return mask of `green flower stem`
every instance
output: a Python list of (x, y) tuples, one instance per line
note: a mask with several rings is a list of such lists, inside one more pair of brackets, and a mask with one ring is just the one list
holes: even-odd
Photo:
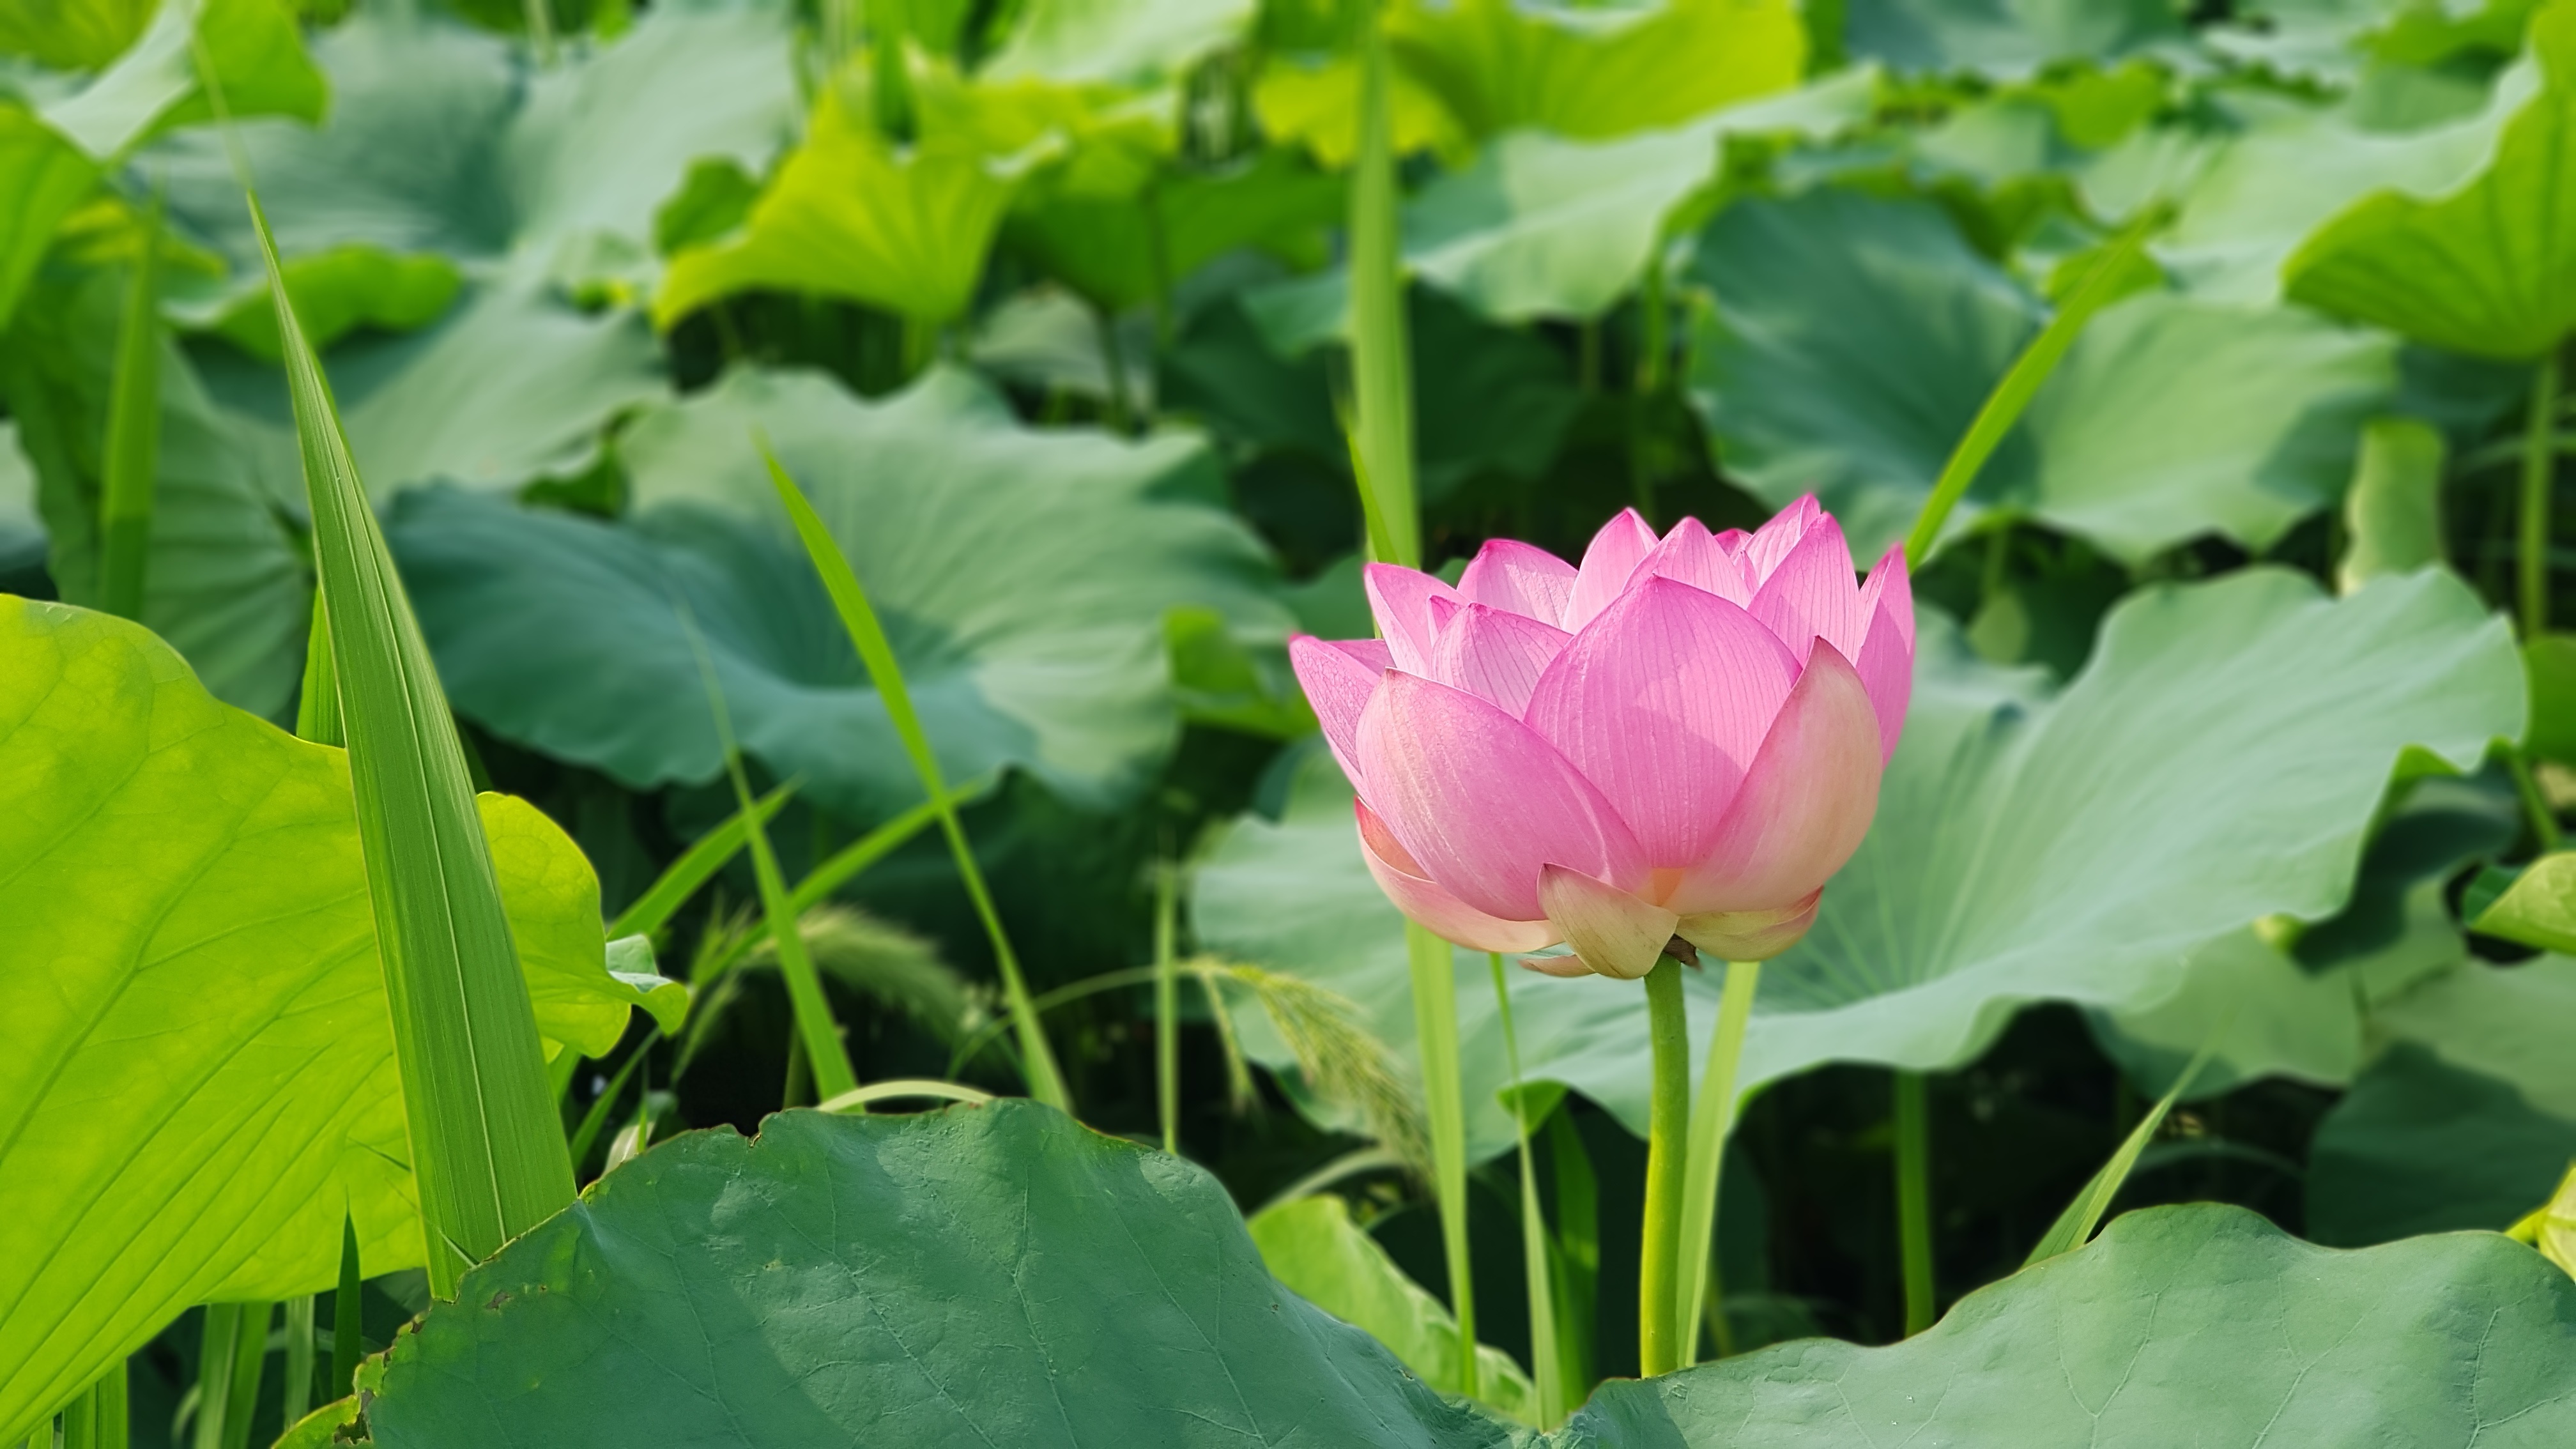
[(1178, 868), (1167, 861), (1157, 869), (1154, 938), (1157, 1108), (1163, 1151), (1178, 1156), (1178, 1036), (1177, 1007), (1178, 984), (1177, 917)]
[(1559, 1330), (1552, 1291), (1552, 1267), (1530, 1143), (1533, 1130), (1523, 1085), (1515, 1032), (1508, 999), (1508, 976), (1501, 954), (1489, 954), (1513, 1097), (1520, 1175), (1523, 1245), (1531, 1339), (1531, 1374), (1537, 1397), (1537, 1415), (1540, 1428), (1552, 1428), (1566, 1416), (1566, 1391), (1559, 1347)]
[(2547, 554), (2551, 531), (2551, 491), (2554, 475), (2555, 454), (2551, 446), (2551, 426), (2561, 385), (2561, 363), (2555, 348), (2542, 357), (2535, 369), (2523, 451), (2519, 530), (2519, 599), (2524, 638), (2538, 638), (2548, 628), (2549, 588)]
[(1682, 1221), (1682, 1253), (1679, 1269), (1689, 1309), (1680, 1318), (1683, 1365), (1698, 1362), (1699, 1334), (1694, 1327), (1710, 1317), (1710, 1270), (1724, 1148), (1739, 1114), (1740, 1102), (1736, 1089), (1743, 1042), (1763, 963), (1749, 960), (1728, 965), (1717, 1030), (1711, 1044), (1699, 1094), (1693, 1103)]
[(1416, 1028), (1445, 1258), (1460, 1341), (1461, 1380), (1457, 1392), (1472, 1399), (1479, 1391), (1472, 1272), (1468, 1237), (1466, 1140), (1452, 950), (1447, 942), (1408, 920), (1406, 930)]
[(1641, 1372), (1649, 1378), (1683, 1366), (1679, 1317), (1682, 1301), (1679, 1265), (1690, 1105), (1687, 1018), (1680, 963), (1668, 956), (1660, 958), (1644, 979), (1652, 1050), (1652, 1095), (1641, 1250), (1639, 1335)]
[(1929, 1194), (1929, 1139), (1924, 1076), (1901, 1069), (1893, 1074), (1894, 1151), (1906, 1337), (1928, 1329), (1936, 1318)]

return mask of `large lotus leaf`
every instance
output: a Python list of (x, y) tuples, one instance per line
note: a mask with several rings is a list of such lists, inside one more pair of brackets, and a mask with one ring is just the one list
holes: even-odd
[[(160, 364), (158, 461), (142, 620), (185, 654), (196, 673), (218, 697), (259, 715), (277, 716), (291, 698), (303, 665), (309, 594), (303, 546), (282, 523), (259, 464), (176, 347), (165, 343)], [(125, 286), (121, 268), (48, 274), (18, 318), (0, 362), (0, 382), (41, 482), (37, 500), (51, 535), (49, 568), (61, 598), (89, 606), (98, 601), (98, 525), (113, 359)]]
[(1271, 151), (1224, 173), (1183, 175), (1163, 181), (1142, 196), (1056, 196), (1011, 221), (1008, 232), (1014, 246), (1041, 264), (1046, 273), (1110, 312), (1122, 312), (1169, 295), (1173, 287), (1208, 262), (1229, 251), (1252, 246), (1288, 253), (1322, 253), (1323, 229), (1342, 220), (1347, 201), (1347, 184), (1309, 168), (1287, 152)]
[(2483, 170), (2432, 199), (2387, 189), (2373, 193), (2310, 237), (2284, 266), (2284, 284), (2292, 298), (2394, 329), (2415, 340), (2479, 356), (2533, 358), (2563, 343), (2576, 327), (2576, 6), (2558, 5), (2542, 9), (2531, 24), (2531, 50), (2546, 78), (2541, 92), (2508, 122)]
[[(1973, 660), (1939, 616), (1925, 613), (1913, 705), (1868, 838), (1833, 883), (1808, 940), (1766, 967), (1741, 1071), (1749, 1084), (1844, 1060), (1935, 1070), (1973, 1059), (2023, 1003), (2048, 999), (2116, 1009), (2150, 1007), (2181, 988), (2193, 954), (2273, 913), (2323, 920), (2342, 906), (2391, 768), (2411, 744), (2466, 767), (2521, 726), (2524, 689), (2507, 630), (2454, 578), (2438, 572), (2382, 581), (2343, 601), (2325, 600), (2301, 577), (2266, 569), (2133, 595), (2111, 613), (2086, 670), (2052, 698), (2028, 671), (1999, 671)], [(1346, 785), (1319, 754), (1282, 822), (1246, 819), (1198, 871), (1193, 920), (1209, 947), (1309, 978), (1352, 997), (1376, 1032), (1409, 1060), (1413, 1037), (1401, 925), (1360, 864)], [(1526, 1073), (1579, 1089), (1643, 1133), (1648, 1095), (1644, 998), (1624, 983), (1515, 974), (1512, 987)], [(1503, 1051), (1484, 959), (1460, 953), (1458, 990), (1473, 1144), (1479, 1156), (1508, 1150), (1514, 1127), (1500, 1103)], [(1283, 1072), (1295, 1062), (1256, 1010), (1235, 1015), (1248, 1051)], [(1716, 1016), (1716, 981), (1688, 974), (1693, 1032), (1703, 1044)]]
[[(541, 273), (562, 265), (567, 249), (605, 236), (646, 252), (656, 210), (700, 159), (721, 157), (757, 173), (795, 132), (797, 111), (787, 11), (779, 5), (686, 3), (651, 7), (625, 37), (605, 45), (576, 47), (558, 63), (531, 76), (500, 38), (446, 20), (369, 9), (319, 36), (313, 48), (333, 87), (330, 118), (319, 128), (258, 121), (238, 128), (283, 254), (291, 258), (361, 244), (398, 255), (431, 252), (468, 263), (514, 262)], [(174, 140), (155, 158), (176, 218), (217, 245), (245, 274), (257, 271), (257, 248), (220, 138), (194, 135)]]
[(754, 438), (763, 435), (812, 500), (868, 587), (951, 779), (1020, 766), (1075, 800), (1105, 805), (1139, 786), (1178, 729), (1165, 656), (1164, 613), (1184, 603), (1215, 608), (1247, 643), (1277, 648), (1288, 618), (1269, 594), (1270, 565), (1250, 532), (1213, 506), (1218, 474), (1203, 444), (1179, 433), (1133, 443), (1096, 432), (1029, 430), (969, 375), (941, 369), (886, 403), (863, 403), (820, 374), (739, 371), (705, 394), (645, 413), (620, 444), (639, 513), (630, 525), (524, 510), (440, 490), (398, 502), (387, 529), (456, 707), (498, 733), (639, 786), (713, 778), (722, 760), (696, 657), (676, 606), (684, 602), (707, 643), (742, 746), (779, 776), (802, 776), (807, 797), (860, 819), (884, 816), (917, 802), (920, 789), (881, 704), (779, 508)]
[(119, 160), (161, 129), (216, 119), (217, 113), (201, 84), (201, 64), (220, 80), (226, 116), (292, 116), (309, 122), (320, 118), (329, 96), (324, 79), (303, 47), (295, 15), (278, 0), (165, 0), (133, 45), (86, 86), (45, 106), (46, 120), (101, 161)]
[(1246, 29), (1258, 7), (1250, 0), (1032, 0), (1019, 8), (1013, 33), (985, 70), (996, 79), (1031, 77), (1084, 82), (1138, 81), (1177, 78), (1202, 56), (1232, 42)]
[(2243, 127), (2213, 155), (2186, 168), (2190, 184), (2169, 189), (2158, 199), (2180, 204), (2173, 225), (2152, 246), (2156, 255), (2186, 289), (2215, 300), (2264, 305), (2280, 298), (2284, 266), (2314, 233), (2375, 192), (2426, 198), (2452, 191), (2489, 164), (2507, 125), (2540, 89), (2535, 69), (2525, 64), (2504, 72), (2485, 108), (2465, 117), (2394, 133), (2362, 125), (2346, 111), (2280, 104), (2252, 107)]
[[(0, 1015), (11, 1024), (0, 1062), (0, 1211), (11, 1249), (0, 1257), (0, 1438), (13, 1438), (192, 1303), (315, 1292), (336, 1280), (343, 1213), (355, 1215), (370, 1272), (421, 1262), (398, 1077), (343, 752), (299, 741), (208, 696), (177, 654), (135, 625), (78, 609), (0, 596)], [(485, 827), (543, 1032), (588, 1053), (613, 1048), (638, 990), (608, 973), (595, 878), (570, 839), (521, 801), (484, 796)]]
[(2140, 1211), (2115, 1220), (2095, 1243), (1967, 1296), (1932, 1330), (1888, 1348), (1808, 1339), (1641, 1383), (1607, 1385), (1566, 1431), (1564, 1449), (1672, 1449), (1713, 1444), (1782, 1444), (1804, 1449), (1880, 1449), (1893, 1445), (2381, 1445), (2490, 1449), (2559, 1444), (2576, 1434), (2576, 1287), (2537, 1254), (2497, 1235), (2470, 1234), (2420, 1239), (2355, 1253), (2311, 1246), (2241, 1208), (2199, 1205)]
[[(1693, 333), (1689, 386), (1727, 471), (1776, 504), (1812, 490), (1843, 519), (1858, 551), (1873, 553), (1904, 533), (1977, 410), (2039, 323), (2039, 303), (1967, 246), (1945, 214), (1929, 204), (1823, 190), (1785, 201), (1749, 200), (1730, 207), (1702, 234), (1691, 272), (1719, 301)], [(1979, 478), (1951, 527), (1998, 508), (2080, 534), (2131, 562), (2210, 531), (2260, 550), (2343, 491), (2353, 470), (2360, 426), (2396, 389), (2393, 342), (2291, 309), (2248, 309), (2152, 291), (2113, 305), (2091, 321)]]
[(736, 291), (765, 288), (844, 297), (936, 324), (965, 312), (1023, 167), (955, 137), (928, 137), (910, 148), (897, 148), (835, 88), (823, 92), (803, 145), (789, 157), (739, 234), (684, 250), (672, 258), (654, 299), (654, 316), (662, 325)]
[(0, 55), (24, 55), (59, 71), (89, 71), (104, 67), (132, 45), (159, 8), (155, 0), (20, 0), (0, 10)]
[(1728, 136), (1780, 134), (1822, 139), (1868, 118), (1876, 77), (1855, 70), (1806, 89), (1726, 108), (1691, 124), (1603, 141), (1568, 140), (1542, 131), (1519, 130), (1498, 137), (1464, 170), (1442, 175), (1406, 206), (1403, 219), (1404, 255), (1413, 272), (1499, 322), (1597, 318), (1634, 286), (1680, 210), (1715, 181)]
[[(645, 319), (628, 310), (588, 314), (563, 305), (532, 279), (505, 279), (473, 285), (441, 324), (417, 333), (364, 335), (334, 349), (328, 367), (346, 431), (371, 495), (381, 500), (415, 485), (442, 480), (503, 491), (537, 478), (577, 475), (597, 461), (607, 420), (669, 394), (661, 360)], [(271, 477), (293, 479), (299, 466), (283, 373), (240, 354), (201, 353), (209, 382)]]
[[(1371, 1234), (1353, 1220), (1347, 1200), (1326, 1192), (1266, 1208), (1245, 1223), (1267, 1269), (1287, 1288), (1343, 1321), (1366, 1330), (1426, 1383), (1446, 1393), (1459, 1392), (1459, 1337), (1458, 1324), (1448, 1308), (1408, 1276)], [(1527, 1423), (1536, 1413), (1535, 1390), (1523, 1371), (1501, 1349), (1478, 1345), (1479, 1401)]]
[(2424, 983), (2375, 1012), (2370, 1025), (2385, 1049), (2320, 1123), (2311, 1147), (2307, 1202), (2310, 1234), (2325, 1242), (2366, 1243), (2422, 1232), (2468, 1227), (2503, 1228), (2541, 1203), (2576, 1155), (2576, 1052), (2576, 960), (2550, 955), (2513, 968), (2471, 963)]
[(1965, 72), (1992, 79), (2019, 80), (2057, 62), (2073, 60), (2112, 61), (2136, 54), (2176, 50), (2187, 35), (2180, 8), (2166, 0), (1846, 0), (1843, 45), (1853, 57), (1878, 60), (1897, 70), (1913, 72)]
[(1198, 1167), (1092, 1131), (1036, 1103), (1008, 1101), (911, 1117), (779, 1113), (749, 1142), (726, 1128), (678, 1137), (603, 1178), (577, 1204), (507, 1247), (390, 1349), (367, 1417), (382, 1449), (542, 1443), (560, 1449), (647, 1443), (778, 1449), (834, 1442), (908, 1446), (1307, 1445), (1501, 1449), (1521, 1433), (1433, 1393), (1374, 1341), (1283, 1289), (1265, 1269), (1223, 1186)]
[(1384, 22), (1394, 58), (1442, 102), (1468, 134), (1478, 138), (1525, 126), (1592, 140), (1678, 124), (1732, 103), (1788, 89), (1801, 79), (1808, 45), (1798, 8), (1785, 0), (1666, 0), (1647, 6), (1592, 7), (1523, 5), (1511, 0), (1411, 0), (1390, 8)]
[(100, 169), (74, 145), (24, 107), (13, 102), (0, 102), (0, 331), (7, 328), (21, 294), (40, 263), (59, 226), (94, 188)]

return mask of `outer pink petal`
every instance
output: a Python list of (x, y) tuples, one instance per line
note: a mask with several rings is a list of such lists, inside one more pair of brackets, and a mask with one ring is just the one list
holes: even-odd
[(1666, 535), (1651, 555), (1639, 567), (1640, 576), (1661, 576), (1691, 585), (1740, 606), (1750, 602), (1754, 582), (1741, 555), (1727, 551), (1696, 518), (1685, 518)]
[(1775, 570), (1819, 519), (1828, 517), (1812, 493), (1802, 497), (1778, 512), (1750, 537), (1743, 552), (1748, 563), (1750, 582), (1758, 587)]
[(1819, 645), (1779, 714), (1727, 812), (1712, 850), (1685, 873), (1665, 902), (1686, 917), (1709, 912), (1776, 911), (1793, 905), (1821, 887), (1858, 847), (1875, 811), (1883, 763), (1877, 719), (1858, 674), (1830, 645)]
[(1327, 641), (1303, 634), (1292, 637), (1289, 644), (1290, 661), (1334, 756), (1357, 791), (1365, 791), (1356, 746), (1359, 720), (1386, 667), (1384, 645), (1378, 641)]
[(1562, 978), (1576, 978), (1595, 974), (1580, 954), (1542, 957), (1523, 957), (1519, 964), (1527, 970)]
[(1910, 701), (1914, 648), (1906, 620), (1901, 622), (1892, 605), (1882, 602), (1856, 661), (1856, 668), (1873, 707), (1882, 745), (1882, 761), (1892, 756), (1901, 736)]
[(1489, 701), (1518, 719), (1523, 715), (1534, 687), (1547, 665), (1570, 643), (1573, 636), (1535, 619), (1482, 604), (1471, 604), (1457, 611), (1442, 629), (1431, 660), (1429, 677)]
[(1771, 911), (1711, 912), (1681, 917), (1675, 932), (1709, 955), (1732, 962), (1766, 960), (1780, 954), (1796, 943), (1812, 926), (1821, 896), (1821, 889), (1799, 901)]
[(1538, 893), (1557, 932), (1572, 946), (1590, 970), (1628, 981), (1643, 978), (1654, 966), (1680, 923), (1677, 914), (1587, 876), (1552, 864), (1543, 869)]
[(1555, 627), (1561, 624), (1579, 574), (1576, 568), (1543, 549), (1511, 539), (1488, 540), (1462, 573), (1457, 589), (1462, 599), (1523, 615)]
[(1548, 920), (1508, 921), (1479, 912), (1436, 883), (1421, 875), (1419, 866), (1364, 802), (1355, 802), (1364, 859), (1372, 875), (1388, 898), (1408, 917), (1447, 940), (1470, 949), (1492, 952), (1527, 952), (1555, 944), (1559, 937)]
[(1414, 674), (1428, 674), (1428, 660), (1437, 637), (1438, 623), (1432, 605), (1434, 600), (1458, 601), (1455, 591), (1432, 575), (1392, 565), (1371, 563), (1363, 567), (1363, 582), (1379, 631), (1389, 646), (1395, 667)]
[(1883, 605), (1896, 617), (1909, 651), (1915, 639), (1915, 625), (1909, 573), (1902, 544), (1890, 545), (1866, 579), (1860, 592), (1860, 614), (1863, 619), (1874, 621), (1877, 612)]
[(1591, 780), (1628, 823), (1654, 867), (1685, 868), (1714, 848), (1726, 808), (1798, 677), (1797, 663), (1775, 637), (1740, 607), (1681, 582), (1653, 576), (1635, 586), (1574, 639), (1542, 677), (1522, 718)]
[(1389, 671), (1360, 719), (1357, 754), (1369, 783), (1369, 803), (1428, 877), (1482, 913), (1510, 920), (1532, 920), (1542, 915), (1536, 890), (1541, 866), (1560, 863), (1630, 889), (1642, 884), (1647, 870), (1634, 837), (1601, 792), (1548, 743), (1502, 709), (1463, 691), (1398, 671)]
[(1788, 552), (1771, 570), (1748, 606), (1755, 617), (1772, 629), (1803, 663), (1816, 638), (1822, 638), (1848, 659), (1856, 657), (1870, 619), (1858, 613), (1859, 587), (1846, 542), (1837, 522), (1827, 515), (1816, 519)]
[(1579, 631), (1624, 591), (1637, 567), (1654, 549), (1658, 541), (1655, 532), (1633, 508), (1624, 510), (1597, 531), (1586, 550), (1561, 626), (1570, 631)]

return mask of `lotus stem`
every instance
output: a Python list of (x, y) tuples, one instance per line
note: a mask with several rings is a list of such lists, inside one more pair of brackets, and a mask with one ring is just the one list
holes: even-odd
[(1910, 1337), (1930, 1327), (1936, 1314), (1929, 1199), (1929, 1139), (1924, 1076), (1903, 1070), (1893, 1073), (1894, 1152), (1903, 1282), (1905, 1336)]
[(2561, 385), (2561, 364), (2556, 347), (2542, 356), (2535, 370), (2524, 443), (2519, 531), (2519, 599), (2524, 638), (2535, 639), (2547, 630), (2549, 603), (2548, 550), (2551, 532), (2551, 498), (2555, 457), (2551, 444), (2551, 426)]
[(1154, 928), (1156, 1081), (1158, 1117), (1163, 1151), (1178, 1156), (1178, 1040), (1177, 865), (1164, 861), (1157, 870)]
[(1536, 1394), (1539, 1427), (1554, 1428), (1566, 1416), (1565, 1391), (1547, 1231), (1540, 1203), (1530, 1142), (1533, 1132), (1508, 996), (1508, 975), (1500, 953), (1488, 953), (1510, 1076), (1516, 1129), (1525, 1274), (1531, 1342), (1531, 1375)]
[(1664, 955), (1645, 976), (1652, 1057), (1652, 1091), (1641, 1255), (1639, 1344), (1642, 1374), (1651, 1378), (1682, 1366), (1680, 1252), (1690, 1106), (1687, 1018), (1679, 961)]

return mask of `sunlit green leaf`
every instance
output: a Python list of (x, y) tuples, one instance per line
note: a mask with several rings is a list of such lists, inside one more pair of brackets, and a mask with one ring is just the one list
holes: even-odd
[(22, 105), (0, 101), (0, 330), (7, 329), (19, 298), (37, 268), (58, 227), (97, 183), (99, 168), (73, 144)]
[(2531, 23), (2531, 53), (2543, 75), (2540, 92), (2507, 123), (2482, 168), (2429, 196), (2399, 189), (2378, 190), (2311, 235), (2283, 267), (2288, 295), (2331, 311), (2389, 327), (2419, 341), (2487, 357), (2530, 358), (2562, 343), (2576, 327), (2576, 7), (2543, 7)]
[(2176, 51), (2187, 34), (2180, 11), (2163, 0), (1902, 0), (1844, 0), (1843, 45), (1851, 56), (1879, 60), (1900, 71), (1965, 72), (1996, 79), (2022, 79), (2055, 62), (2075, 60), (2110, 61), (2136, 54)]
[(1807, 37), (1796, 7), (1781, 0), (1665, 0), (1653, 6), (1538, 7), (1497, 0), (1408, 0), (1389, 9), (1385, 25), (1397, 64), (1439, 97), (1471, 137), (1528, 126), (1578, 138), (1605, 138), (1690, 120), (1722, 106), (1787, 89), (1802, 77)]
[(1067, 81), (1111, 81), (1175, 77), (1203, 54), (1226, 44), (1244, 30), (1256, 11), (1254, 0), (1030, 0), (1019, 8), (1011, 37), (989, 63), (989, 73), (998, 79), (1038, 76)]
[[(2258, 570), (2195, 586), (2151, 589), (2115, 609), (2085, 671), (2053, 697), (2029, 674), (1975, 665), (1936, 615), (1925, 615), (1914, 699), (1870, 836), (1826, 892), (1818, 924), (1804, 943), (1766, 967), (1740, 1076), (1749, 1086), (1839, 1060), (1937, 1069), (1982, 1053), (2022, 1003), (2052, 999), (2108, 1008), (2147, 1008), (2181, 988), (2192, 956), (2269, 914), (2330, 918), (2343, 906), (2391, 769), (2411, 744), (2469, 766), (2522, 719), (2522, 688), (2507, 630), (2448, 574), (2389, 579), (2338, 602), (2288, 572)], [(1319, 753), (1283, 822), (1243, 821), (1200, 869), (1193, 917), (1207, 945), (1326, 984), (1356, 1000), (1385, 1041), (1411, 1040), (1397, 919), (1361, 866), (1339, 772)], [(1523, 1066), (1529, 1078), (1561, 1081), (1611, 1109), (1642, 1135), (1647, 1099), (1644, 1002), (1611, 982), (1536, 977), (1513, 984)], [(1480, 1157), (1508, 1149), (1499, 1037), (1482, 958), (1461, 953), (1459, 993), (1474, 1138)], [(1283, 1069), (1291, 1060), (1252, 1013), (1237, 1013), (1247, 1051)], [(1716, 1018), (1717, 984), (1692, 977), (1692, 1021), (1701, 1052)]]
[[(423, 1235), (412, 1202), (404, 1116), (344, 753), (293, 738), (208, 696), (176, 654), (135, 626), (84, 610), (0, 598), (0, 985), (13, 1048), (0, 1059), (0, 1202), (16, 1248), (0, 1265), (0, 1429), (15, 1433), (196, 1302), (310, 1294), (336, 1281), (343, 1212), (355, 1214), (371, 1272), (420, 1264)], [(521, 801), (484, 798), (482, 817), (544, 1033), (587, 1053), (610, 1050), (640, 992), (607, 973), (595, 880), (571, 840)]]
[[(869, 583), (949, 777), (968, 780), (1016, 765), (1079, 801), (1123, 799), (1170, 744), (1178, 724), (1165, 661), (1164, 611), (1185, 602), (1217, 608), (1244, 645), (1277, 650), (1288, 620), (1267, 594), (1270, 567), (1247, 530), (1206, 504), (1218, 481), (1203, 445), (1177, 433), (1135, 444), (1094, 432), (1029, 430), (969, 376), (941, 369), (891, 401), (866, 404), (821, 375), (742, 371), (701, 396), (641, 416), (620, 445), (639, 513), (619, 526), (432, 491), (398, 502), (389, 528), (458, 707), (497, 733), (641, 785), (711, 779), (721, 765), (697, 670), (671, 601), (685, 599), (706, 639), (744, 750), (778, 777), (801, 776), (806, 797), (858, 820), (886, 817), (920, 800), (921, 790), (762, 473), (753, 430), (764, 432)], [(608, 677), (583, 664), (606, 651), (621, 662)]]
[(221, 84), (225, 113), (234, 116), (285, 116), (318, 121), (328, 100), (327, 84), (304, 48), (295, 17), (280, 0), (163, 0), (134, 44), (82, 89), (45, 107), (45, 119), (100, 161), (120, 159), (161, 130), (212, 120), (217, 114), (200, 81), (199, 54)]
[[(1369, 1332), (1427, 1384), (1449, 1394), (1459, 1392), (1459, 1332), (1449, 1309), (1405, 1274), (1370, 1234), (1353, 1221), (1345, 1199), (1321, 1193), (1270, 1207), (1245, 1224), (1266, 1268), (1287, 1288), (1335, 1317)], [(1479, 1344), (1478, 1401), (1524, 1422), (1534, 1421), (1537, 1396), (1527, 1376), (1507, 1353)]]

